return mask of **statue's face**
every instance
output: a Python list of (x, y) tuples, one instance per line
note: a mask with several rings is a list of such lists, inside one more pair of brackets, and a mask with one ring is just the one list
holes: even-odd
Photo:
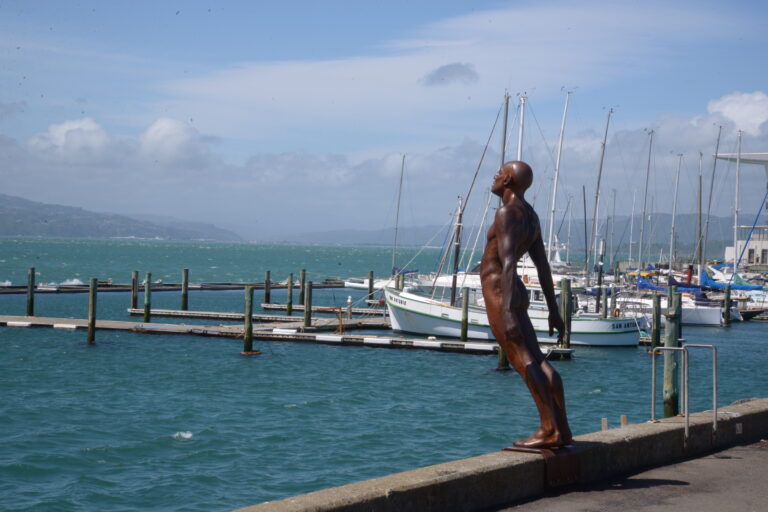
[(501, 168), (495, 175), (491, 186), (491, 190), (495, 195), (502, 196), (505, 187), (511, 178), (508, 168)]

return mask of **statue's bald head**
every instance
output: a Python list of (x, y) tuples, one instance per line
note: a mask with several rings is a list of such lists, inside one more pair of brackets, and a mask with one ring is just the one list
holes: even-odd
[(508, 186), (514, 190), (520, 192), (526, 191), (532, 183), (533, 179), (533, 172), (531, 168), (527, 163), (520, 161), (511, 161), (504, 164), (501, 169), (503, 173), (511, 177), (512, 181)]

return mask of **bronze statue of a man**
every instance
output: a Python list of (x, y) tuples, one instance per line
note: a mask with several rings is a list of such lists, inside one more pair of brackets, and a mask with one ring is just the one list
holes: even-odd
[(502, 204), (487, 235), (487, 243), (481, 263), (481, 284), (491, 330), (510, 363), (521, 376), (531, 392), (540, 416), (540, 427), (532, 436), (514, 442), (515, 446), (527, 448), (551, 448), (564, 446), (572, 443), (572, 435), (567, 420), (562, 380), (556, 371), (543, 356), (538, 344), (537, 337), (527, 312), (529, 304), (527, 291), (517, 272), (517, 262), (527, 251), (536, 268), (549, 311), (549, 335), (556, 329), (560, 338), (566, 330), (559, 313), (550, 269), (541, 235), (539, 219), (532, 207), (524, 198), (524, 193), (532, 184), (533, 172), (529, 165), (520, 161), (506, 162), (494, 178), (491, 191), (502, 198)]

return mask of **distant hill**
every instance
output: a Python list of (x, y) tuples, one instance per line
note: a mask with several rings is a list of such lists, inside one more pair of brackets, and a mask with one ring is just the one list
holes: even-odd
[(72, 238), (129, 238), (179, 240), (242, 241), (241, 237), (235, 233), (209, 224), (181, 221), (168, 218), (135, 218), (119, 215), (92, 212), (81, 208), (41, 203), (32, 201), (18, 197), (0, 194), (0, 236), (26, 236)]

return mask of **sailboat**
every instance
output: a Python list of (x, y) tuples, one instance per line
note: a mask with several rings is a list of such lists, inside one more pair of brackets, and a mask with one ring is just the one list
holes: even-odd
[[(451, 277), (452, 290), (450, 303), (429, 296), (417, 288), (400, 289), (385, 285), (384, 292), (393, 330), (426, 335), (459, 337), (461, 333), (462, 308), (456, 302), (456, 284), (459, 278), (458, 265), (458, 227), (455, 233), (454, 273)], [(570, 342), (575, 345), (610, 346), (638, 346), (640, 337), (640, 330), (645, 327), (643, 318), (603, 318), (599, 315), (578, 309), (573, 316)], [(479, 275), (475, 274), (472, 288), (467, 285), (471, 275), (466, 273), (464, 286), (471, 289), (467, 297), (468, 315), (467, 338), (493, 340), (480, 291)], [(539, 343), (555, 343), (557, 338), (547, 338), (542, 335), (549, 332), (548, 313), (541, 289), (537, 287), (533, 276), (521, 271), (521, 277), (528, 288), (530, 305), (528, 312), (535, 330), (540, 334)], [(518, 148), (518, 160), (521, 156), (525, 96), (521, 96), (521, 121)], [(503, 125), (502, 148), (506, 143), (506, 123)], [(505, 106), (509, 100), (505, 95)], [(437, 283), (437, 277), (432, 284)]]

